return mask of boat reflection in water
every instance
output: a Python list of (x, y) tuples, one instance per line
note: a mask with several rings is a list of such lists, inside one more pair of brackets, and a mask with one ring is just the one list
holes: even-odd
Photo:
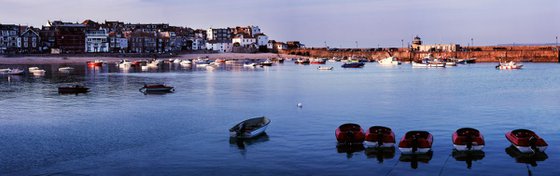
[(244, 138), (230, 137), (230, 138), (229, 142), (231, 146), (235, 146), (239, 149), (241, 150), (245, 150), (247, 146), (248, 146), (269, 141), (269, 136), (265, 133), (267, 132), (264, 132), (259, 135), (252, 138)]
[(455, 158), (456, 161), (465, 161), (467, 165), (467, 167), (469, 170), (472, 166), (472, 162), (475, 161), (482, 160), (485, 156), (485, 152), (481, 150), (475, 151), (463, 151), (453, 150), (452, 154), (453, 158)]
[(401, 154), (399, 161), (404, 162), (409, 162), (411, 163), (411, 167), (412, 169), (416, 169), (418, 168), (418, 164), (419, 162), (426, 163), (430, 163), (428, 162), (432, 159), (433, 153), (431, 150), (429, 152), (421, 154)]
[(348, 154), (346, 155), (348, 159), (352, 158), (353, 154), (354, 153), (363, 151), (365, 149), (363, 145), (364, 144), (352, 144), (338, 143), (336, 147), (338, 153), (344, 153)]
[(393, 147), (377, 147), (373, 148), (369, 148), (365, 149), (365, 154), (366, 154), (368, 158), (375, 158), (377, 159), (379, 163), (384, 163), (382, 162), (386, 159), (393, 159), (395, 155), (395, 148)]
[(515, 159), (517, 163), (522, 163), (529, 164), (534, 167), (538, 166), (537, 165), (537, 161), (538, 162), (544, 161), (549, 158), (547, 154), (543, 152), (527, 153), (523, 153), (518, 150), (515, 146), (511, 145), (505, 149), (506, 153), (511, 157)]

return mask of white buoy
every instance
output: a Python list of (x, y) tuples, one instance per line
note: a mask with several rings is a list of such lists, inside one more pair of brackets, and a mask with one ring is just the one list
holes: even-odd
[(297, 107), (302, 108), (302, 103), (298, 103), (297, 106)]

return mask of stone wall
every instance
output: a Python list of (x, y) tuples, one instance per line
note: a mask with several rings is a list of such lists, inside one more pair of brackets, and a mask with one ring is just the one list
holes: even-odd
[(412, 52), (407, 49), (400, 48), (366, 49), (348, 49), (328, 50), (325, 48), (311, 48), (287, 50), (281, 51), (281, 53), (288, 54), (296, 54), (304, 56), (319, 57), (324, 57), (328, 58), (335, 57), (349, 57), (353, 56), (366, 58), (375, 60), (385, 58), (391, 55), (396, 57), (402, 61), (418, 60), (431, 53), (434, 57), (438, 57), (448, 58), (452, 57), (461, 58), (477, 58), (477, 62), (499, 62), (500, 60), (505, 61), (530, 62), (560, 62), (558, 47), (550, 46), (484, 46), (482, 47), (462, 47), (462, 51), (452, 52)]

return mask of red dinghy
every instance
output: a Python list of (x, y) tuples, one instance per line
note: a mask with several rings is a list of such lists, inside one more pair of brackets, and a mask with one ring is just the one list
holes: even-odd
[(455, 149), (459, 151), (480, 151), (484, 147), (485, 143), (483, 135), (476, 129), (472, 128), (461, 128), (452, 134), (452, 141)]
[(366, 147), (393, 147), (395, 143), (395, 136), (393, 132), (390, 128), (382, 126), (372, 126), (367, 130), (365, 138), (365, 142)]
[(346, 144), (362, 144), (364, 140), (365, 136), (365, 135), (362, 128), (357, 124), (349, 123), (341, 125), (337, 128), (335, 132), (336, 138), (339, 143)]
[(428, 153), (431, 149), (433, 141), (433, 137), (429, 132), (425, 131), (410, 131), (405, 134), (401, 140), (399, 144), (399, 150), (400, 150), (402, 154), (423, 154)]
[(517, 129), (506, 133), (506, 137), (512, 144), (514, 146), (521, 152), (524, 153), (528, 153), (543, 152), (547, 149), (548, 144), (534, 132), (530, 130), (524, 129)]

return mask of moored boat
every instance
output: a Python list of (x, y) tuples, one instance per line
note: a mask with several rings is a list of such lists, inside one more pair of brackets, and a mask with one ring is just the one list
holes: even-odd
[(309, 64), (310, 62), (310, 60), (308, 59), (303, 58), (299, 58), (295, 61), (293, 61), (297, 64)]
[(526, 129), (517, 129), (509, 132), (505, 135), (507, 139), (511, 142), (511, 144), (521, 152), (524, 153), (529, 153), (544, 152), (546, 149), (548, 145), (545, 141), (545, 140), (540, 137), (534, 132), (530, 130)]
[(404, 154), (422, 154), (427, 153), (431, 150), (433, 142), (433, 137), (429, 132), (425, 131), (408, 131), (402, 138), (399, 143), (399, 150)]
[(310, 59), (310, 64), (324, 64), (326, 63), (326, 59), (322, 58), (312, 58), (314, 59)]
[(146, 84), (141, 88), (140, 87), (139, 91), (145, 94), (152, 93), (167, 93), (174, 92), (174, 87), (163, 84)]
[(379, 147), (394, 147), (395, 143), (395, 137), (394, 133), (390, 128), (382, 126), (372, 126), (366, 131), (365, 140), (364, 144), (365, 143), (366, 147), (372, 147), (370, 148)]
[(359, 68), (364, 67), (365, 64), (362, 62), (349, 62), (345, 63), (340, 67), (345, 68)]
[(247, 62), (242, 65), (245, 67), (255, 67), (259, 64), (248, 62)]
[(70, 72), (74, 70), (74, 68), (72, 67), (61, 67), (57, 70), (60, 72)]
[(89, 90), (90, 89), (82, 85), (76, 84), (72, 85), (70, 85), (60, 86), (58, 88), (58, 93), (61, 94), (70, 94), (87, 93)]
[(20, 75), (24, 74), (24, 71), (20, 69), (14, 68), (16, 69), (12, 69), (8, 68), (9, 69), (0, 69), (0, 74), (13, 75)]
[(122, 59), (124, 60), (120, 60), (119, 63), (118, 61), (116, 65), (120, 68), (126, 68), (131, 67), (132, 64), (133, 63), (126, 59)]
[(267, 59), (266, 61), (259, 63), (259, 65), (264, 66), (272, 66), (273, 62)]
[(245, 120), (235, 125), (231, 128), (229, 129), (230, 135), (230, 137), (243, 139), (252, 138), (264, 133), (271, 121), (267, 118), (263, 116), (264, 117), (258, 117)]
[(454, 132), (452, 136), (452, 140), (454, 148), (458, 151), (480, 151), (484, 147), (485, 143), (483, 135), (477, 129), (471, 128), (460, 128)]
[(184, 67), (188, 67), (191, 66), (192, 62), (189, 60), (182, 60), (182, 62), (181, 60), (179, 64)]
[(88, 61), (86, 62), (88, 66), (92, 67), (97, 66), (101, 66), (105, 63), (104, 62), (103, 60), (96, 60), (92, 61)]
[(316, 69), (321, 70), (331, 70), (335, 67), (327, 66), (320, 66)]
[(345, 144), (362, 144), (365, 138), (365, 135), (363, 130), (358, 124), (350, 123), (345, 123), (347, 124), (340, 125), (335, 131), (335, 135), (338, 142), (338, 143)]
[(41, 68), (37, 67), (29, 67), (28, 70), (31, 74), (34, 70), (38, 70)]
[(520, 69), (524, 66), (521, 64), (519, 64), (515, 62), (511, 61), (510, 62), (502, 63), (501, 63), (495, 67), (497, 68), (495, 69), (505, 70), (516, 69)]
[(377, 62), (381, 65), (399, 65), (402, 63), (398, 61), (393, 57), (389, 57), (378, 61)]

